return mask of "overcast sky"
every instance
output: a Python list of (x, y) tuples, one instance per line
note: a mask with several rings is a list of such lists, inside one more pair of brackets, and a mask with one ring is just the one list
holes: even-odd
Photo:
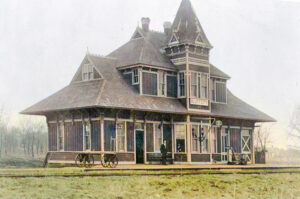
[[(112, 51), (129, 40), (139, 22), (141, 17), (151, 17), (150, 28), (159, 31), (163, 31), (163, 21), (173, 21), (181, 0), (52, 0), (0, 0), (0, 103), (14, 115), (62, 88), (70, 82), (86, 53), (87, 46), (91, 53), (105, 55)], [(286, 130), (293, 109), (300, 101), (300, 1), (292, 0), (191, 0), (208, 38), (214, 47), (211, 52), (210, 61), (233, 78), (228, 83), (229, 89), (240, 98), (278, 120), (278, 124), (272, 128), (272, 141), (282, 146), (286, 144)]]

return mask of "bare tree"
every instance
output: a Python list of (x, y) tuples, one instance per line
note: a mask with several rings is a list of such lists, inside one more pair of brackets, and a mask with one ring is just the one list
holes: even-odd
[(267, 145), (270, 144), (270, 128), (271, 130), (272, 126), (263, 125), (263, 124), (261, 125), (255, 129), (254, 136), (254, 142), (256, 151), (262, 151), (266, 152), (267, 150)]
[(289, 135), (288, 135), (290, 139), (294, 140), (293, 146), (291, 146), (289, 147), (295, 148), (299, 150), (300, 149), (299, 145), (300, 147), (300, 106), (299, 106), (294, 109), (292, 116), (290, 120), (289, 131)]

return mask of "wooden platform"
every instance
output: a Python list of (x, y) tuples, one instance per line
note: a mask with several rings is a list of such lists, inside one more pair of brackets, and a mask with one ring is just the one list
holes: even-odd
[(253, 165), (229, 165), (217, 164), (215, 165), (120, 165), (116, 167), (118, 168), (106, 168), (100, 167), (88, 168), (83, 171), (87, 171), (85, 172), (92, 171), (113, 170), (143, 170), (147, 171), (172, 170), (223, 170), (225, 169), (230, 170), (234, 169), (238, 170), (245, 169), (252, 169), (250, 170), (261, 169), (265, 170), (268, 169), (272, 170), (281, 169), (299, 169), (300, 165), (257, 165), (259, 164)]

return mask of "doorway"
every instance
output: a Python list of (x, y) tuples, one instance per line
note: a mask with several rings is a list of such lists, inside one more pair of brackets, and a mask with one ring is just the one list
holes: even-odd
[(140, 130), (136, 130), (136, 163), (139, 164), (144, 164), (144, 131)]

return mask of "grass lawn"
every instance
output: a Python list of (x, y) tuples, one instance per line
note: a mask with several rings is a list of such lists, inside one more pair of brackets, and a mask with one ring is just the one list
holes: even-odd
[(62, 198), (112, 198), (116, 199), (127, 198), (212, 198), (260, 198), (264, 199), (271, 198), (300, 198), (300, 174), (279, 174), (257, 175), (247, 175), (235, 174), (227, 175), (205, 174), (198, 175), (158, 176), (139, 176), (117, 177), (72, 177), (66, 178), (62, 177), (28, 178), (0, 178), (0, 198), (20, 198), (24, 199), (39, 198), (53, 198), (57, 199)]

